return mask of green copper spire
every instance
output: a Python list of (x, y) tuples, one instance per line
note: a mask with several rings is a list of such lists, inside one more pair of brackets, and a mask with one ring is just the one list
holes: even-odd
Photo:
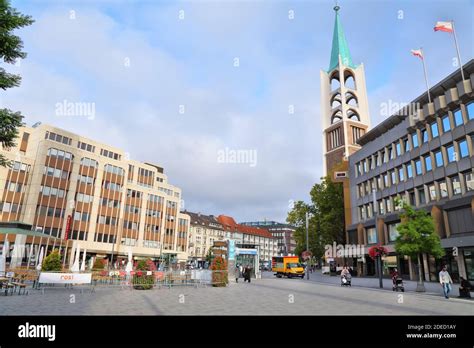
[(355, 69), (344, 34), (343, 30), (342, 25), (339, 18), (339, 12), (340, 7), (336, 5), (334, 9), (336, 13), (332, 45), (331, 57), (329, 69), (328, 71), (330, 71), (337, 67), (339, 63), (339, 54), (343, 63), (344, 64)]

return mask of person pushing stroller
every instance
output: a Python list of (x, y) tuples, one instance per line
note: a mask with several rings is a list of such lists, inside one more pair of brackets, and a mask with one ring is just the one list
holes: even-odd
[(344, 266), (342, 270), (341, 271), (341, 286), (345, 285), (346, 286), (351, 286), (351, 274), (347, 266)]

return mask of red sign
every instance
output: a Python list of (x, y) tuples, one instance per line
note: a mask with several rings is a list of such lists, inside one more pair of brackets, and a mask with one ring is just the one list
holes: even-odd
[(302, 253), (302, 257), (305, 261), (306, 260), (310, 259), (312, 255), (311, 251), (305, 251)]
[(71, 222), (72, 218), (71, 215), (68, 215), (67, 220), (65, 236), (65, 240), (68, 240), (69, 235), (71, 227)]

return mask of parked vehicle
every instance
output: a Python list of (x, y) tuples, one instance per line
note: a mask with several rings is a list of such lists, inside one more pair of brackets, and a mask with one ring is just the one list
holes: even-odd
[(285, 276), (289, 278), (295, 277), (299, 277), (304, 278), (305, 272), (304, 268), (299, 262), (299, 256), (283, 256), (281, 257), (272, 257), (272, 271), (276, 273), (274, 275), (278, 278)]

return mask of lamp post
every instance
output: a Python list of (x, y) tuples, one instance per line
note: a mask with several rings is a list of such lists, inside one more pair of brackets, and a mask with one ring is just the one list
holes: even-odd
[[(375, 226), (375, 231), (377, 240), (378, 242), (378, 232), (377, 217), (378, 209), (376, 197), (376, 190), (374, 187), (372, 191), (373, 195), (373, 199)], [(377, 255), (377, 264), (379, 280), (379, 288), (383, 288), (382, 267), (382, 256), (379, 252), (379, 255)]]
[[(309, 216), (309, 212), (306, 212), (306, 250), (309, 251)], [(309, 262), (307, 260), (306, 267), (306, 279), (309, 280), (309, 273), (308, 266)]]

